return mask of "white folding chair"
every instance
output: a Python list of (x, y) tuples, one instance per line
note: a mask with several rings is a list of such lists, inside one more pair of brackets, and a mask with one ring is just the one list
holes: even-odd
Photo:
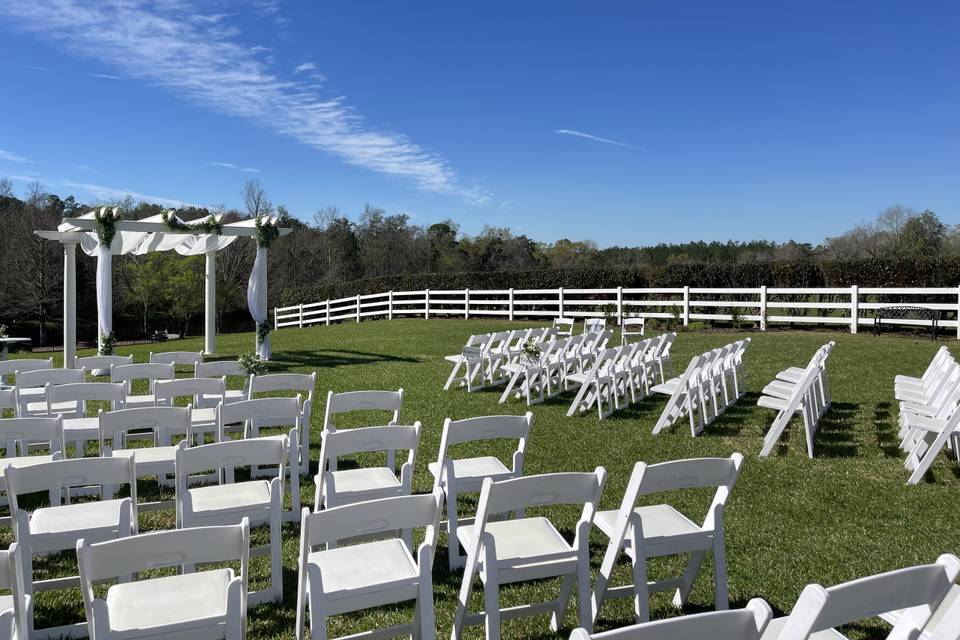
[[(184, 378), (169, 380), (157, 380), (154, 384), (153, 394), (155, 406), (160, 407), (173, 407), (178, 399), (186, 400), (192, 409), (190, 413), (191, 424), (190, 433), (197, 438), (197, 444), (203, 444), (205, 435), (209, 434), (216, 440), (217, 432), (216, 408), (225, 397), (226, 391), (226, 380), (224, 376), (220, 378)], [(214, 402), (212, 408), (197, 408), (203, 399)]]
[[(111, 382), (124, 384), (126, 393), (125, 405), (127, 408), (148, 407), (155, 405), (154, 384), (157, 380), (175, 380), (175, 368), (173, 364), (163, 363), (138, 363), (128, 365), (112, 366), (110, 370)], [(134, 395), (133, 390), (133, 384), (138, 381), (145, 381), (147, 385), (147, 393)]]
[(573, 334), (575, 325), (575, 320), (572, 318), (562, 317), (554, 318), (552, 326), (557, 330), (557, 336), (570, 338)]
[[(270, 530), (270, 542), (268, 546), (251, 549), (251, 555), (268, 555), (270, 559), (270, 587), (249, 593), (250, 605), (270, 601), (279, 602), (282, 598), (281, 522), (284, 469), (288, 457), (289, 438), (266, 437), (216, 443), (187, 448), (185, 441), (179, 444), (176, 459), (176, 508), (178, 529), (204, 526), (235, 525), (248, 518), (250, 526), (268, 525)], [(252, 479), (244, 482), (226, 483), (224, 470), (229, 467), (269, 464), (278, 466), (277, 476), (270, 480)], [(214, 470), (219, 478), (219, 484), (189, 488), (190, 476)]]
[[(64, 384), (80, 383), (85, 382), (86, 370), (78, 368), (76, 369), (40, 369), (29, 371), (17, 371), (15, 377), (16, 385), (15, 390), (17, 415), (21, 417), (40, 416), (48, 415), (48, 408), (46, 394), (47, 385), (54, 386)], [(69, 411), (71, 407), (67, 406), (64, 410)]]
[[(392, 425), (379, 427), (368, 427), (324, 433), (320, 456), (319, 471), (315, 478), (314, 511), (351, 503), (401, 495), (410, 495), (412, 476), (421, 429), (420, 421), (411, 426)], [(385, 457), (398, 450), (408, 450), (408, 455), (398, 474), (395, 465), (375, 466), (359, 466), (350, 469), (333, 471), (328, 470), (328, 463), (340, 457), (383, 452)]]
[(626, 344), (635, 338), (641, 339), (644, 337), (645, 319), (641, 317), (624, 317), (621, 322), (621, 338), (622, 344)]
[[(297, 448), (300, 463), (290, 469), (299, 469), (300, 476), (308, 476), (309, 470), (310, 435), (312, 415), (313, 394), (316, 384), (317, 375), (315, 371), (309, 374), (285, 373), (251, 376), (249, 383), (249, 399), (256, 399), (260, 394), (267, 393), (274, 395), (284, 393), (288, 396), (302, 397), (300, 421), (298, 431), (300, 439)], [(257, 419), (255, 428), (271, 426), (283, 426), (287, 424), (285, 415), (274, 421), (265, 418)], [(299, 511), (295, 509), (294, 519)]]
[(606, 320), (603, 318), (584, 318), (583, 325), (583, 333), (587, 334), (603, 332), (606, 328)]
[(651, 392), (668, 395), (669, 399), (654, 427), (652, 432), (655, 436), (685, 415), (689, 416), (691, 435), (696, 435), (700, 408), (700, 396), (699, 375), (706, 359), (705, 355), (697, 355), (692, 358), (683, 374), (651, 387)]
[(32, 610), (33, 602), (31, 597), (25, 590), (19, 545), (15, 542), (10, 545), (8, 549), (0, 552), (0, 589), (10, 590), (10, 595), (0, 596), (0, 640), (29, 640), (29, 621), (32, 617)]
[[(173, 486), (174, 482), (167, 476), (174, 476), (177, 446), (172, 442), (184, 436), (187, 442), (191, 442), (190, 407), (144, 407), (99, 413), (100, 453), (105, 457), (134, 459), (136, 477), (155, 476), (160, 486)], [(173, 499), (140, 504), (138, 508), (144, 512), (175, 507)], [(146, 444), (146, 446), (131, 446), (137, 442)]]
[(30, 371), (42, 369), (49, 369), (53, 368), (53, 358), (41, 359), (24, 358), (26, 359), (11, 359), (0, 361), (0, 386), (5, 385), (9, 376), (13, 376), (19, 371)]
[[(447, 356), (443, 359), (454, 364), (443, 388), (446, 392), (454, 383), (459, 382), (461, 386), (466, 386), (471, 393), (475, 381), (480, 377), (482, 382), (484, 355), (486, 350), (494, 334), (485, 334), (471, 335), (460, 353)], [(458, 375), (462, 367), (466, 368), (462, 376)]]
[[(595, 622), (605, 599), (613, 597), (633, 597), (636, 623), (649, 621), (649, 592), (676, 590), (673, 601), (676, 607), (684, 606), (707, 553), (712, 551), (714, 568), (715, 606), (718, 611), (729, 608), (724, 539), (723, 518), (725, 508), (742, 466), (743, 456), (735, 452), (730, 458), (704, 458), (680, 460), (651, 465), (639, 462), (635, 465), (619, 510), (600, 511), (593, 522), (609, 540), (593, 593), (593, 618)], [(712, 502), (702, 525), (696, 523), (669, 504), (637, 506), (640, 497), (674, 490), (705, 487), (717, 487)], [(647, 582), (647, 559), (679, 554), (690, 554), (683, 576), (655, 582)], [(616, 562), (624, 552), (632, 563), (633, 585), (609, 587)]]
[[(920, 640), (960, 640), (960, 585), (954, 584), (927, 622), (919, 637)], [(899, 609), (881, 614), (880, 617), (892, 625), (896, 625), (904, 614), (910, 610)]]
[(797, 370), (789, 369), (779, 375), (790, 375), (796, 383), (778, 379), (765, 387), (756, 405), (779, 411), (764, 438), (764, 444), (760, 453), (761, 458), (770, 454), (793, 415), (800, 411), (803, 417), (808, 456), (813, 459), (814, 451), (814, 436), (820, 419), (829, 407), (829, 394), (825, 380), (824, 361), (829, 354), (832, 343), (817, 351), (798, 378), (793, 378)]
[(69, 452), (65, 443), (74, 443), (74, 457), (84, 457), (87, 442), (100, 442), (99, 417), (87, 415), (89, 402), (106, 403), (111, 411), (124, 408), (126, 395), (123, 385), (119, 383), (95, 382), (85, 382), (52, 386), (48, 386), (45, 393), (47, 399), (49, 416), (60, 415), (64, 416), (63, 425), (65, 441), (63, 451), (65, 455)]
[[(195, 367), (194, 378), (229, 378), (239, 378), (243, 380), (243, 389), (227, 389), (222, 401), (226, 403), (238, 402), (249, 398), (249, 385), (250, 377), (243, 368), (238, 361), (224, 360), (220, 361), (198, 362)], [(215, 407), (221, 400), (218, 396), (204, 397), (200, 398), (198, 406), (202, 408), (208, 408)]]
[[(308, 459), (306, 455), (301, 456), (299, 435), (303, 424), (300, 396), (294, 398), (280, 397), (266, 397), (219, 405), (215, 410), (216, 438), (218, 442), (228, 441), (227, 433), (235, 433), (239, 427), (241, 438), (261, 438), (260, 428), (267, 426), (281, 426), (283, 431), (282, 435), (289, 438), (288, 450), (289, 458), (285, 471), (290, 477), (291, 510), (284, 512), (284, 518), (288, 521), (296, 522), (300, 509), (301, 500), (300, 491), (300, 476), (297, 472), (299, 459)], [(260, 469), (258, 465), (251, 465), (250, 470), (250, 478), (272, 477), (274, 471), (270, 469)], [(233, 482), (233, 468), (229, 467), (225, 471), (227, 482)]]
[(612, 365), (619, 356), (622, 348), (605, 349), (596, 354), (589, 369), (582, 373), (568, 374), (566, 378), (569, 387), (571, 383), (579, 386), (577, 394), (565, 416), (570, 417), (578, 413), (588, 411), (596, 404), (599, 420), (612, 414), (614, 409), (613, 378), (613, 372)]
[[(26, 466), (50, 462), (61, 457), (63, 442), (62, 416), (52, 417), (36, 417), (0, 419), (0, 441), (6, 444), (6, 456), (0, 459), (0, 492), (6, 493), (5, 470), (12, 465)], [(50, 453), (45, 455), (29, 455), (30, 445), (44, 442)], [(8, 515), (0, 518), (0, 524), (9, 525), (12, 521)], [(0, 500), (0, 504), (4, 505), (8, 503), (5, 494)]]
[[(551, 613), (551, 630), (555, 632), (560, 629), (575, 582), (578, 588), (579, 624), (589, 631), (592, 627), (590, 598), (589, 535), (606, 476), (603, 466), (590, 473), (557, 473), (517, 478), (495, 482), (488, 478), (484, 481), (475, 523), (457, 529), (458, 539), (468, 554), (455, 614), (451, 640), (461, 640), (465, 624), (484, 624), (487, 640), (499, 640), (501, 619), (544, 613)], [(557, 600), (500, 609), (500, 585), (556, 577), (563, 577)], [(583, 504), (573, 543), (567, 542), (548, 518), (543, 516), (522, 517), (524, 508)], [(478, 574), (484, 586), (484, 612), (470, 615), (468, 610), (474, 579)], [(511, 512), (518, 514), (513, 519), (495, 520)]]
[[(429, 464), (428, 468), (434, 478), (435, 484), (445, 495), (447, 518), (445, 522), (448, 541), (448, 564), (450, 571), (463, 566), (466, 558), (460, 555), (457, 531), (459, 522), (457, 499), (460, 494), (480, 493), (484, 479), (502, 480), (521, 477), (525, 452), (533, 422), (533, 414), (529, 411), (523, 416), (484, 416), (454, 421), (448, 418), (444, 422), (440, 445), (438, 460)], [(512, 454), (511, 466), (507, 467), (499, 458), (493, 455), (462, 457), (455, 458), (452, 449), (460, 445), (485, 441), (490, 445), (495, 441), (504, 439), (517, 441), (517, 448)], [(472, 519), (464, 518), (464, 525), (472, 524)], [(474, 443), (470, 448), (476, 453), (478, 446)]]
[(743, 609), (702, 613), (633, 625), (604, 632), (591, 634), (582, 628), (575, 629), (571, 635), (569, 640), (760, 640), (772, 616), (771, 607), (761, 598), (754, 598), (749, 601)]
[(199, 363), (203, 361), (203, 356), (202, 352), (179, 351), (172, 351), (168, 352), (151, 352), (149, 356), (149, 362), (154, 363), (171, 364), (175, 366), (180, 366), (194, 368)]
[(929, 470), (936, 458), (950, 440), (960, 433), (960, 406), (954, 406), (952, 413), (945, 419), (934, 419), (921, 422), (916, 420), (912, 424), (913, 434), (908, 442), (909, 446), (908, 454), (904, 465), (910, 473), (907, 482), (912, 485), (918, 484)]
[[(29, 466), (9, 466), (6, 471), (7, 490), (24, 572), (25, 593), (32, 596), (35, 592), (78, 587), (80, 583), (78, 575), (40, 580), (33, 579), (33, 557), (73, 549), (81, 538), (96, 542), (134, 535), (137, 531), (137, 496), (133, 459), (79, 458), (70, 460), (57, 460)], [(61, 497), (66, 488), (98, 486), (100, 490), (100, 501), (62, 504)], [(20, 507), (19, 497), (36, 492), (49, 492), (51, 504), (28, 512)], [(86, 627), (84, 623), (42, 630), (46, 637), (70, 634)], [(130, 497), (113, 498), (116, 487), (126, 484), (130, 489)], [(33, 621), (29, 618), (28, 623), (33, 636)]]
[[(239, 524), (153, 532), (121, 539), (92, 543), (85, 539), (78, 540), (76, 549), (89, 636), (90, 640), (130, 640), (147, 638), (208, 639), (241, 640), (245, 637), (250, 534), (248, 521), (244, 518)], [(144, 578), (131, 581), (131, 576), (168, 567), (180, 567), (180, 574)], [(213, 567), (199, 572), (186, 569), (196, 564), (226, 563), (231, 561), (240, 563), (239, 575), (230, 567)], [(106, 597), (97, 597), (93, 585), (107, 581), (114, 582), (106, 591)]]
[[(392, 414), (387, 424), (398, 424), (405, 391), (401, 388), (395, 392), (376, 390), (353, 391), (336, 393), (328, 391), (324, 416), (323, 429), (324, 433), (332, 432), (337, 430), (334, 416), (349, 413), (364, 412), (365, 422), (360, 426), (377, 426), (385, 422), (372, 421), (367, 412), (384, 412)], [(388, 466), (394, 466), (394, 461), (392, 455), (388, 453)], [(329, 462), (331, 470), (336, 470), (336, 460)]]
[(102, 372), (102, 375), (108, 375), (112, 366), (122, 366), (135, 363), (132, 355), (95, 355), (97, 356), (76, 357), (74, 367), (77, 368), (84, 368), (90, 375), (95, 375), (95, 372)]
[[(393, 497), (335, 507), (311, 514), (306, 508), (302, 512), (296, 624), (296, 639), (304, 640), (305, 613), (309, 612), (310, 637), (317, 640), (327, 639), (327, 622), (330, 616), (412, 600), (416, 602), (413, 623), (357, 634), (351, 637), (389, 638), (408, 634), (419, 640), (433, 640), (436, 634), (433, 599), (432, 567), (441, 510), (442, 495), (437, 490), (432, 494)], [(339, 541), (355, 537), (359, 532), (379, 539), (338, 547)], [(424, 539), (414, 554), (409, 531), (423, 527)], [(409, 532), (402, 539), (394, 536), (397, 530)], [(323, 550), (313, 550), (319, 546), (326, 546)]]
[(813, 583), (804, 588), (790, 615), (771, 620), (763, 637), (769, 640), (806, 640), (813, 637), (827, 637), (845, 640), (846, 636), (837, 631), (837, 627), (900, 609), (906, 609), (886, 637), (891, 640), (916, 638), (949, 592), (960, 571), (960, 559), (950, 553), (939, 557), (934, 564), (916, 566), (858, 579), (828, 588)]

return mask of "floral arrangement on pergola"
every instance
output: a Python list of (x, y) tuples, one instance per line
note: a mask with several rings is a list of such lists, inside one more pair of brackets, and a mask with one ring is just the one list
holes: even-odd
[(111, 351), (114, 342), (112, 320), (112, 256), (128, 254), (142, 255), (154, 251), (175, 251), (182, 255), (205, 255), (205, 353), (215, 353), (216, 346), (216, 252), (225, 248), (242, 236), (256, 241), (257, 251), (247, 290), (248, 307), (256, 326), (256, 352), (263, 361), (271, 358), (269, 331), (270, 327), (267, 304), (267, 252), (273, 241), (291, 231), (287, 228), (277, 227), (277, 216), (266, 216), (230, 223), (221, 223), (220, 216), (211, 215), (199, 221), (185, 222), (170, 211), (138, 220), (127, 220), (118, 215), (117, 209), (103, 207), (76, 218), (66, 218), (56, 231), (39, 230), (35, 232), (40, 237), (61, 242), (64, 248), (64, 366), (73, 367), (76, 351), (76, 280), (75, 249), (78, 244), (86, 254), (97, 257), (97, 271), (98, 353), (105, 354)]

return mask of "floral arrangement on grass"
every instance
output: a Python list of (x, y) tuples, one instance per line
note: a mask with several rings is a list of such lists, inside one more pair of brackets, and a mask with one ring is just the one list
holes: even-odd
[(529, 339), (524, 342), (522, 349), (522, 354), (525, 361), (529, 364), (538, 364), (542, 353), (540, 345)]
[(238, 358), (238, 362), (242, 368), (246, 371), (248, 375), (262, 375), (266, 373), (268, 369), (267, 363), (261, 359), (254, 353), (241, 353)]

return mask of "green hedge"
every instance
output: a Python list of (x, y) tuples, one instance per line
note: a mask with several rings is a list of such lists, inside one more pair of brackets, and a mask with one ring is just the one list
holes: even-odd
[(309, 285), (285, 289), (281, 297), (282, 306), (382, 292), (430, 289), (470, 289), (598, 288), (681, 287), (754, 287), (765, 285), (772, 287), (847, 287), (855, 284), (864, 287), (960, 287), (960, 258), (883, 260), (754, 262), (746, 263), (690, 263), (651, 267), (639, 266), (591, 269), (548, 269), (525, 271), (426, 273), (367, 278), (328, 285)]

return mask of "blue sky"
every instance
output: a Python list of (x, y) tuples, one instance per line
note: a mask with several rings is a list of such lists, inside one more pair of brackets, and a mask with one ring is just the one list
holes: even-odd
[(88, 202), (130, 194), (163, 202), (239, 206), (242, 183), (259, 177), (270, 198), (305, 219), (328, 204), (355, 218), (365, 202), (406, 214), (421, 225), (450, 217), (472, 234), (485, 224), (507, 226), (541, 240), (591, 238), (602, 246), (696, 240), (756, 239), (818, 241), (867, 220), (892, 203), (934, 209), (947, 223), (960, 221), (960, 2), (481, 2), (213, 0), (0, 0), (0, 176), (12, 177), (18, 192), (37, 179), (49, 190)]

